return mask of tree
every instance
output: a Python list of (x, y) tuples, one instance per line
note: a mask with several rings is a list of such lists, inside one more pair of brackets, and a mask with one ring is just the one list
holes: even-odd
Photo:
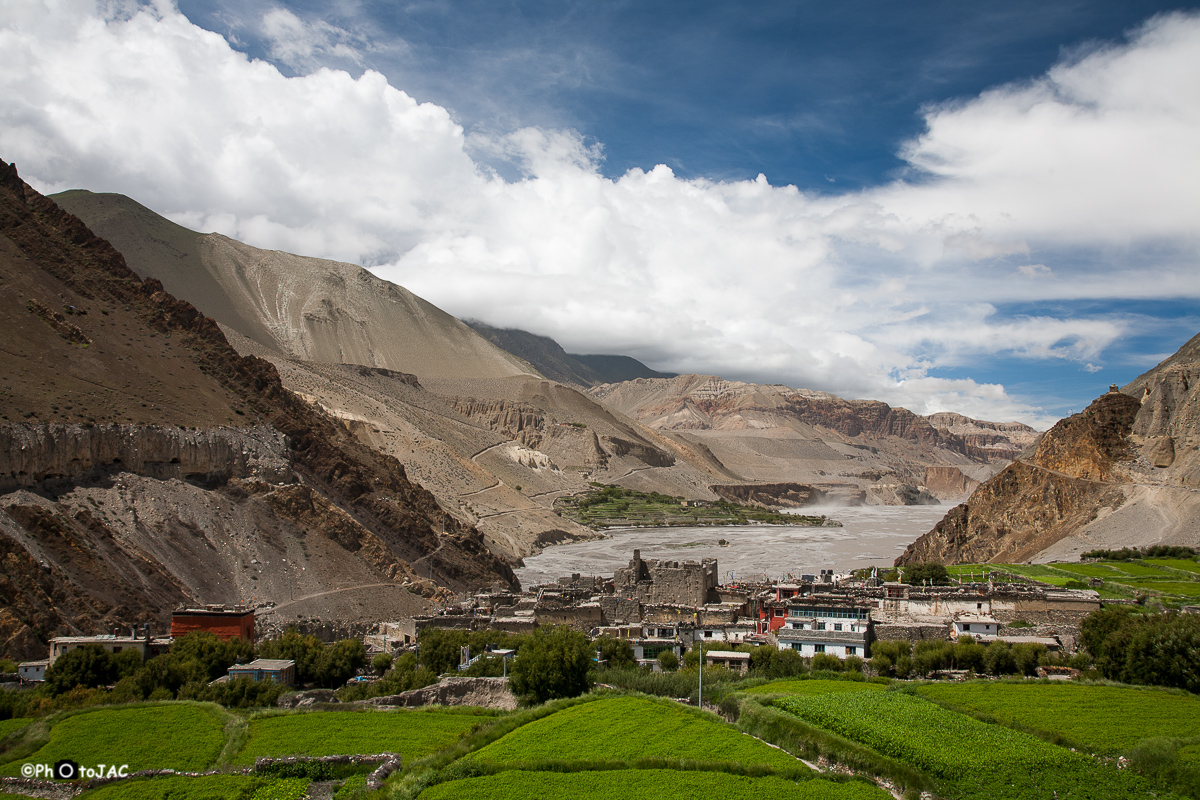
[(551, 628), (539, 628), (521, 644), (510, 670), (510, 684), (513, 691), (531, 704), (540, 704), (552, 699), (579, 695), (590, 689), (589, 672), (591, 665), (592, 644), (585, 635), (566, 626), (558, 626)]
[(361, 639), (353, 638), (342, 640), (330, 646), (323, 647), (313, 679), (324, 687), (334, 688), (343, 684), (367, 662), (366, 650)]
[(56, 696), (77, 687), (92, 688), (114, 682), (117, 676), (116, 669), (111, 654), (98, 644), (88, 644), (65, 653), (57, 658), (52, 666), (47, 668), (45, 675), (46, 685), (51, 695)]
[(676, 653), (672, 650), (663, 650), (658, 657), (658, 661), (663, 671), (666, 672), (674, 671), (678, 669), (680, 661)]
[(949, 585), (951, 581), (945, 566), (939, 563), (928, 562), (910, 564), (903, 568), (903, 582), (908, 585), (919, 586), (927, 584), (934, 585)]
[(609, 668), (619, 668), (636, 666), (636, 662), (633, 649), (628, 640), (605, 636), (601, 636), (595, 640), (594, 644), (600, 655), (600, 659), (606, 661)]
[(825, 653), (817, 653), (812, 657), (810, 666), (813, 671), (821, 670), (830, 671), (841, 671), (843, 666), (841, 661), (835, 656)]
[(372, 670), (381, 677), (392, 667), (393, 659), (389, 653), (381, 652), (372, 657), (371, 662)]
[(311, 635), (303, 636), (294, 628), (288, 628), (280, 638), (265, 640), (260, 644), (258, 654), (260, 658), (292, 660), (296, 667), (296, 681), (301, 684), (319, 682), (322, 675), (321, 661), (326, 646), (316, 637)]

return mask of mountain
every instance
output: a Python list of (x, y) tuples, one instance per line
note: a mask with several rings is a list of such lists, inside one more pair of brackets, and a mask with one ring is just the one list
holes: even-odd
[(618, 382), (640, 378), (671, 378), (673, 374), (656, 372), (632, 357), (620, 355), (588, 355), (568, 354), (554, 339), (518, 329), (499, 329), (478, 321), (471, 320), (466, 323), (498, 347), (522, 359), (547, 378), (578, 387), (589, 387), (597, 384)]
[(549, 543), (595, 538), (600, 534), (558, 516), (552, 508), (557, 497), (587, 490), (589, 480), (626, 483), (632, 487), (710, 498), (709, 484), (731, 480), (728, 474), (682, 447), (608, 410), (570, 386), (545, 379), (533, 366), (497, 347), (464, 324), (403, 289), (351, 265), (256, 249), (218, 235), (188, 232), (124, 196), (72, 191), (54, 197), (131, 254), (132, 267), (189, 293), (185, 298), (216, 318), (228, 340), (240, 353), (267, 359), (277, 370), (285, 387), (352, 433), (362, 444), (393, 457), (461, 524), (479, 527), (491, 551), (515, 563)]
[(118, 249), (138, 274), (160, 280), (167, 290), (187, 300), (222, 325), (237, 331), (272, 355), (307, 361), (356, 364), (415, 374), (422, 378), (469, 377), (487, 379), (534, 374), (527, 365), (483, 339), (464, 323), (399, 286), (383, 280), (359, 266), (255, 248), (218, 234), (199, 234), (180, 227), (122, 195), (70, 191), (53, 196), (54, 201), (83, 220)]
[(596, 354), (592, 355), (580, 354), (574, 354), (570, 356), (599, 375), (599, 382), (610, 383), (622, 382), (642, 378), (670, 378), (677, 376), (673, 373), (663, 373), (651, 369), (639, 361), (629, 356)]
[(503, 350), (520, 358), (545, 377), (563, 383), (580, 387), (585, 387), (606, 381), (600, 374), (563, 350), (561, 346), (550, 337), (541, 336), (519, 329), (496, 328), (478, 320), (466, 320), (467, 324), (482, 336)]
[(1161, 544), (1200, 546), (1200, 440), (1195, 436), (1200, 424), (1200, 336), (1195, 336), (1164, 362), (1118, 390), (1115, 386), (1080, 413), (1059, 422), (1007, 468), (975, 490), (966, 503), (951, 510), (934, 529), (915, 541), (898, 560), (897, 564), (932, 560), (946, 563), (1064, 560), (1089, 550)]
[[(411, 615), (445, 587), (516, 586), (510, 566), (492, 553), (478, 530), (443, 512), (431, 494), (411, 481), (399, 461), (362, 443), (333, 417), (285, 388), (271, 363), (233, 350), (215, 321), (129, 268), (121, 254), (72, 216), (22, 182), (13, 167), (0, 163), (0, 322), (6, 335), (0, 350), (0, 616), (0, 652), (15, 659), (40, 655), (51, 635), (109, 630), (112, 626), (151, 621), (161, 630), (177, 603), (274, 603), (278, 621), (316, 617), (367, 620)], [(188, 236), (164, 226), (155, 247), (193, 265)]]
[(684, 375), (668, 379), (642, 379), (593, 387), (588, 393), (598, 400), (661, 433), (706, 452), (743, 482), (800, 483), (820, 489), (832, 500), (886, 503), (908, 503), (915, 495), (901, 488), (923, 486), (928, 468), (939, 467), (938, 483), (953, 488), (988, 476), (1035, 438), (1036, 431), (1018, 423), (997, 424), (974, 421), (958, 415), (936, 415), (928, 419), (880, 402), (846, 400), (825, 392), (731, 381), (712, 376)]

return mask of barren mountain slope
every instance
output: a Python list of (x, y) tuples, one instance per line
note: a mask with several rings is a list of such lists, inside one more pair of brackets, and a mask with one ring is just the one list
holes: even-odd
[(947, 562), (1069, 559), (1090, 549), (1159, 544), (1200, 545), (1200, 335), (1189, 341), (1172, 357), (1118, 391), (1105, 393), (1083, 412), (1061, 421), (1039, 439), (1030, 457), (1018, 460), (978, 489), (934, 528), (907, 549), (897, 563), (932, 560)]
[(455, 588), (515, 582), (510, 569), (487, 550), (479, 532), (442, 513), (431, 495), (409, 481), (399, 463), (359, 443), (339, 424), (283, 388), (273, 367), (258, 358), (242, 358), (228, 345), (214, 321), (129, 270), (120, 254), (76, 219), (28, 188), (6, 164), (0, 170), (0, 320), (5, 334), (0, 353), (0, 576), (0, 650), (19, 659), (44, 653), (45, 640), (56, 633), (109, 629), (113, 624), (145, 621), (163, 625), (177, 602), (277, 602), (277, 614), (375, 619), (402, 615), (426, 604), (411, 588), (432, 593), (424, 575)]
[(552, 543), (596, 535), (555, 515), (551, 505), (559, 495), (586, 490), (589, 478), (696, 497), (714, 497), (707, 485), (738, 480), (702, 450), (657, 434), (627, 419), (619, 419), (577, 391), (533, 375), (526, 364), (490, 344), (466, 326), (403, 290), (350, 265), (257, 250), (221, 237), (192, 234), (119, 195), (68, 192), (59, 197), (114, 236), (139, 259), (138, 266), (173, 281), (204, 305), (228, 310), (221, 326), (239, 352), (268, 359), (280, 372), (284, 385), (337, 419), (366, 445), (397, 458), (464, 524), (478, 524), (494, 551), (514, 560)]
[[(895, 494), (898, 486), (921, 486), (928, 466), (944, 467), (938, 482), (947, 487), (955, 486), (952, 469), (972, 478), (986, 477), (1033, 438), (1035, 431), (1017, 423), (996, 426), (953, 415), (942, 415), (941, 425), (902, 409), (871, 401), (847, 401), (828, 393), (730, 381), (710, 376), (684, 375), (669, 379), (643, 379), (594, 387), (589, 394), (651, 428), (706, 448), (728, 469), (749, 480), (808, 484), (840, 498), (860, 498), (868, 502), (906, 502)], [(988, 432), (971, 441), (952, 427), (979, 426)]]
[(195, 234), (172, 223), (124, 196), (71, 190), (52, 198), (112, 239), (136, 272), (161, 280), (168, 291), (176, 292), (208, 315), (277, 354), (302, 360), (366, 365), (415, 374), (422, 378), (451, 377), (497, 378), (531, 373), (528, 365), (491, 344), (465, 324), (399, 286), (375, 277), (360, 266), (255, 248), (217, 234)]

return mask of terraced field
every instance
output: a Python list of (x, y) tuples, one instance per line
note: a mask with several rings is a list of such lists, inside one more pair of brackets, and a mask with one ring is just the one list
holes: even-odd
[(33, 721), (27, 718), (12, 718), (14, 719), (0, 720), (0, 740), (5, 737), (20, 730)]
[(1180, 738), (1200, 736), (1200, 697), (1184, 693), (1150, 688), (1142, 689), (1126, 687), (1058, 684), (970, 682), (958, 684), (929, 684), (918, 689), (921, 695), (957, 710), (985, 714), (1007, 725), (1014, 725), (1052, 736), (1057, 735), (1090, 752), (1108, 755), (1119, 755), (1143, 739), (1167, 735)]
[(882, 755), (898, 761), (942, 782), (939, 796), (964, 800), (1027, 797), (1087, 798), (1091, 800), (1121, 800), (1168, 796), (1152, 793), (1152, 787), (1138, 777), (1022, 732), (983, 723), (918, 697), (898, 692), (857, 692), (808, 697), (788, 697), (776, 703), (781, 708), (818, 727), (862, 745)]
[(656, 758), (766, 765), (776, 768), (804, 770), (803, 764), (785, 752), (738, 731), (714, 716), (670, 702), (630, 696), (619, 696), (575, 705), (521, 727), (470, 755), (469, 759), (492, 763), (534, 764), (552, 761), (583, 761), (590, 760), (633, 761), (646, 758)]
[(752, 778), (712, 772), (690, 772), (671, 770), (622, 770), (570, 773), (536, 772), (510, 770), (495, 775), (448, 782), (426, 789), (418, 800), (512, 800), (516, 798), (535, 798), (546, 800), (586, 798), (590, 800), (625, 800), (629, 798), (663, 798), (686, 797), (719, 798), (723, 800), (888, 800), (890, 795), (872, 785), (859, 781), (835, 782), (816, 778), (795, 782), (776, 777)]
[[(1200, 562), (1183, 559), (1148, 559), (1142, 562), (1113, 561), (1107, 562), (1067, 563), (1059, 562), (1035, 565), (1011, 564), (971, 564), (946, 566), (950, 575), (961, 581), (980, 580), (990, 571), (1007, 572), (1041, 582), (1062, 587), (1071, 581), (1086, 581), (1090, 578), (1100, 578), (1105, 584), (1098, 591), (1102, 598), (1131, 597), (1140, 591), (1159, 597), (1162, 602), (1173, 605), (1192, 602), (1200, 595)], [(1188, 581), (1188, 574), (1194, 574), (1197, 579)]]
[(405, 761), (425, 756), (453, 743), (480, 723), (489, 720), (490, 716), (467, 712), (398, 710), (394, 711), (353, 711), (313, 712), (256, 718), (250, 721), (248, 743), (237, 755), (234, 763), (249, 765), (257, 758), (296, 755), (318, 756), (361, 753), (368, 754), (391, 752), (400, 754)]
[(151, 706), (109, 707), (87, 710), (62, 718), (51, 727), (48, 742), (25, 760), (5, 764), (0, 773), (17, 776), (23, 763), (53, 763), (68, 757), (83, 765), (110, 764), (129, 764), (129, 771), (168, 768), (187, 771), (201, 771), (215, 761), (225, 742), (224, 726), (227, 716), (216, 706), (181, 703), (168, 703)]
[(809, 696), (848, 692), (871, 691), (881, 691), (886, 687), (876, 683), (861, 681), (810, 679), (812, 680), (787, 680), (775, 681), (752, 688), (746, 691), (753, 694), (791, 694)]
[(271, 779), (242, 775), (214, 775), (199, 777), (164, 777), (116, 782), (84, 793), (79, 800), (301, 800), (305, 795), (310, 782), (302, 779)]

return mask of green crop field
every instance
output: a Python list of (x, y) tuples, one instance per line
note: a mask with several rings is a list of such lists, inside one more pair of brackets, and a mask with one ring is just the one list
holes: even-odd
[(245, 775), (212, 775), (199, 777), (173, 776), (115, 782), (84, 793), (79, 800), (300, 800), (305, 796), (309, 783), (307, 779), (274, 779)]
[(954, 708), (985, 714), (1005, 724), (1012, 724), (1048, 734), (1057, 734), (1075, 745), (1099, 754), (1118, 755), (1144, 738), (1167, 735), (1181, 738), (1200, 736), (1200, 696), (1150, 689), (1066, 684), (968, 682), (959, 684), (933, 684), (922, 686), (918, 691), (924, 696)]
[(129, 771), (166, 768), (189, 771), (203, 770), (215, 761), (225, 742), (223, 714), (215, 707), (178, 703), (146, 706), (98, 708), (71, 715), (53, 723), (47, 744), (23, 761), (6, 764), (0, 771), (8, 775), (18, 775), (22, 763), (52, 763), (64, 758), (69, 758), (84, 766), (129, 764)]
[(385, 752), (399, 753), (405, 761), (425, 756), (453, 743), (479, 723), (491, 720), (489, 716), (467, 713), (398, 710), (394, 711), (356, 711), (310, 712), (250, 719), (248, 742), (234, 760), (239, 764), (252, 764), (256, 758), (295, 755), (371, 754)]
[(1104, 562), (1106, 566), (1118, 571), (1132, 576), (1141, 577), (1157, 577), (1174, 578), (1174, 575), (1155, 565), (1131, 562)]
[(0, 739), (6, 738), (5, 737), (20, 730), (34, 720), (26, 718), (11, 718), (13, 719), (0, 720)]
[(1160, 593), (1164, 595), (1192, 598), (1200, 595), (1200, 581), (1187, 582), (1183, 581), (1157, 581), (1133, 579), (1122, 581), (1123, 584), (1135, 587), (1146, 591)]
[(1190, 559), (1145, 559), (1146, 563), (1170, 568), (1198, 574), (1200, 574), (1200, 562)]
[(768, 765), (772, 767), (804, 770), (803, 764), (785, 752), (740, 732), (714, 717), (674, 703), (628, 696), (591, 701), (573, 706), (525, 725), (473, 753), (467, 758), (494, 763), (533, 763), (551, 761), (601, 760), (622, 761), (657, 758)]
[(1091, 800), (1124, 800), (1151, 796), (1149, 786), (1140, 778), (1025, 733), (985, 723), (941, 707), (922, 698), (898, 692), (860, 692), (807, 697), (790, 697), (777, 701), (778, 706), (819, 727), (859, 743), (883, 755), (902, 762), (945, 783), (938, 796), (963, 800), (1027, 797), (1087, 798)]
[(511, 800), (515, 798), (613, 800), (686, 797), (715, 798), (722, 800), (889, 800), (890, 795), (876, 787), (861, 781), (833, 782), (816, 778), (796, 783), (777, 777), (752, 778), (713, 772), (662, 770), (622, 770), (562, 773), (509, 770), (495, 775), (449, 782), (430, 787), (419, 796), (419, 800)]
[[(1125, 577), (1130, 573), (1116, 570), (1105, 565), (1090, 563), (1054, 563), (1053, 568), (1083, 576), (1114, 580)], [(1163, 574), (1160, 570), (1157, 574)]]
[(860, 681), (812, 679), (808, 680), (789, 680), (775, 681), (746, 690), (751, 693), (772, 694), (794, 694), (808, 696), (834, 693), (884, 690), (884, 685)]

